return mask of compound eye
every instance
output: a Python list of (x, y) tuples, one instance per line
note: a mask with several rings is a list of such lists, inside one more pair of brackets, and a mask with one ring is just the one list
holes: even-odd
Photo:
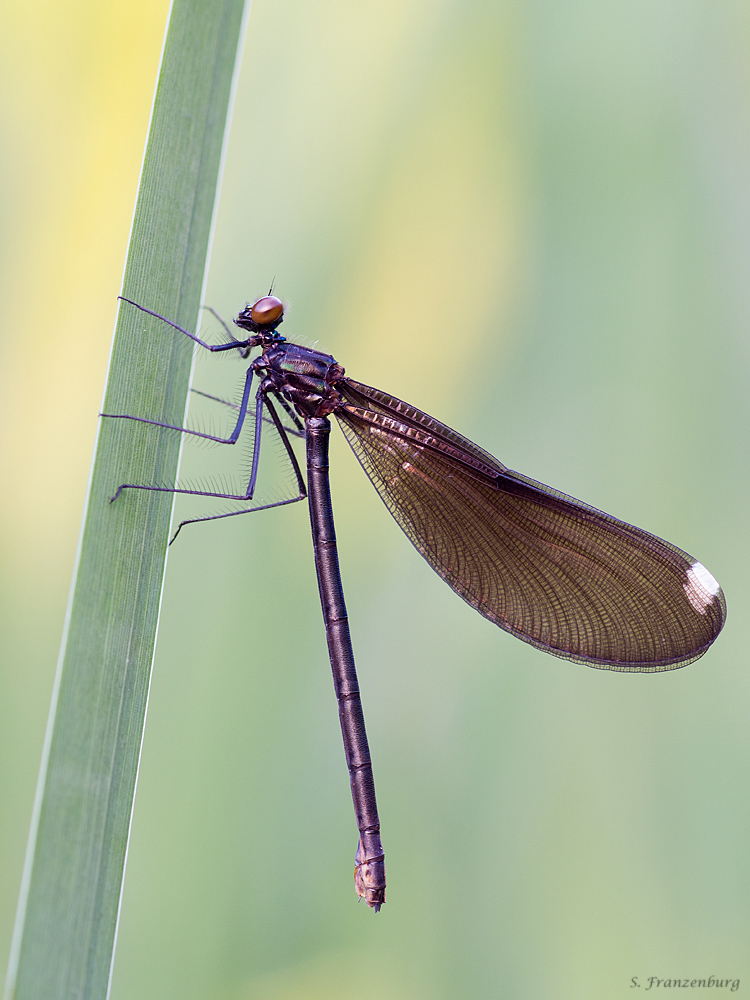
[(258, 326), (270, 326), (279, 322), (283, 318), (284, 308), (283, 304), (280, 299), (274, 296), (267, 296), (258, 300), (252, 305), (251, 312), (251, 317), (254, 323)]

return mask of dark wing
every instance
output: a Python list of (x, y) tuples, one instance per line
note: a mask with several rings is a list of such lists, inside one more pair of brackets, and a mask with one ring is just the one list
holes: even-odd
[(345, 378), (336, 384), (345, 404), (334, 411), (348, 442), (389, 510), (426, 561), (465, 601), (494, 623), (519, 638), (557, 656), (604, 668), (625, 671), (657, 671), (680, 667), (703, 655), (725, 624), (726, 604), (720, 587), (703, 565), (674, 545), (511, 470), (453, 430), (388, 394)]

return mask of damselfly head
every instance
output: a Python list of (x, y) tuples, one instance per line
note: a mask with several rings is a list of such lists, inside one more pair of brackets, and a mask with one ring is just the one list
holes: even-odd
[(236, 325), (252, 331), (271, 332), (283, 321), (284, 306), (281, 300), (275, 296), (269, 295), (263, 297), (248, 305), (242, 310), (235, 321)]

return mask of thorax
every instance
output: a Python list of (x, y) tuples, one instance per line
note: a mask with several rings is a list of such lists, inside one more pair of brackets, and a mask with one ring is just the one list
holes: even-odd
[(298, 345), (284, 342), (274, 344), (266, 348), (256, 364), (264, 377), (262, 387), (266, 390), (276, 390), (291, 402), (301, 416), (325, 416), (333, 411), (340, 403), (340, 397), (333, 385), (344, 376), (344, 369), (332, 356)]

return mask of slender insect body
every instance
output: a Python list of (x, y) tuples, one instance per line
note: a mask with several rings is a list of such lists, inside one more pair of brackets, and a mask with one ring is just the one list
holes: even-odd
[[(243, 309), (234, 323), (250, 335), (214, 346), (164, 320), (212, 353), (236, 350), (245, 359), (257, 347), (262, 353), (248, 365), (234, 430), (224, 438), (124, 413), (103, 416), (134, 420), (231, 445), (238, 440), (255, 397), (254, 453), (245, 493), (211, 492), (132, 483), (120, 484), (113, 501), (126, 489), (158, 490), (244, 501), (243, 509), (181, 522), (173, 539), (184, 524), (233, 516), (308, 499), (317, 576), (359, 836), (355, 873), (356, 892), (377, 911), (385, 900), (385, 867), (371, 765), (338, 562), (328, 472), (329, 415), (334, 414), (348, 442), (379, 495), (412, 544), (458, 596), (503, 630), (553, 655), (611, 671), (655, 672), (681, 667), (703, 655), (722, 630), (727, 608), (719, 583), (701, 563), (672, 544), (507, 468), (477, 445), (429, 415), (383, 391), (350, 379), (332, 356), (288, 341), (276, 331), (285, 316), (282, 301), (270, 294)], [(297, 481), (298, 495), (275, 503), (253, 504), (263, 425), (275, 427)], [(306, 483), (289, 436), (306, 438)], [(277, 404), (295, 427), (282, 423)]]

